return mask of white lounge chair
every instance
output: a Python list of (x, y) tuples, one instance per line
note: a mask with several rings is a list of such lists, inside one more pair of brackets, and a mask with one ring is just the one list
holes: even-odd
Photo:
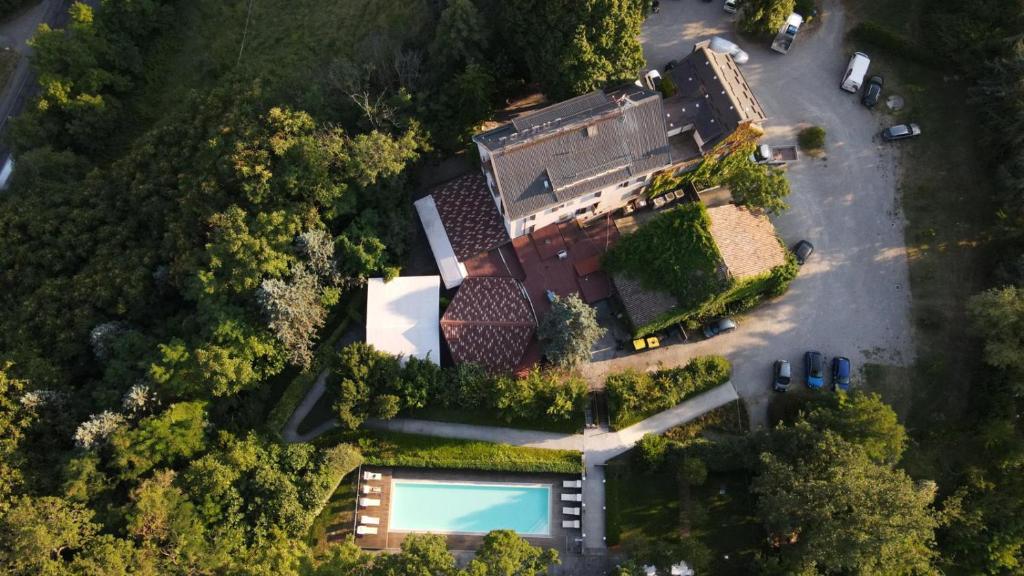
[(581, 509), (578, 507), (563, 507), (561, 512), (565, 515), (576, 516), (581, 516)]
[(382, 474), (368, 471), (363, 471), (363, 480), (370, 481), (380, 481), (382, 478)]
[(582, 502), (582, 494), (574, 493), (573, 494), (567, 493), (561, 493), (561, 501)]
[(360, 519), (360, 523), (366, 525), (380, 525), (380, 520), (378, 517), (366, 515), (361, 515)]
[(572, 529), (579, 529), (581, 525), (579, 520), (562, 520), (562, 527)]
[(578, 489), (582, 488), (582, 480), (563, 480), (562, 484), (563, 488), (573, 488)]
[(375, 498), (359, 498), (359, 505), (362, 507), (375, 507), (380, 506), (380, 500)]
[(362, 486), (362, 492), (365, 494), (382, 494), (382, 489), (378, 486), (372, 486), (364, 484)]
[(377, 535), (378, 531), (377, 527), (371, 526), (359, 525), (356, 529), (356, 535)]

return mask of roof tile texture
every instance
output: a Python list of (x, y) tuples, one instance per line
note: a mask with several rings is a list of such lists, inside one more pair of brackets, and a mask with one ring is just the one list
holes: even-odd
[(488, 189), (483, 175), (478, 172), (457, 178), (439, 186), (433, 190), (432, 194), (444, 227), (456, 256), (461, 262), (510, 241), (506, 228)]
[(710, 220), (710, 232), (717, 245), (723, 261), (730, 275), (737, 280), (764, 274), (773, 268), (784, 264), (786, 260), (786, 250), (779, 241), (774, 227), (766, 216), (752, 213), (748, 208), (730, 204), (707, 209)]
[(537, 328), (533, 311), (520, 283), (513, 278), (484, 278), (470, 277), (464, 281), (441, 319), (441, 328), (452, 354), (453, 359), (458, 363), (473, 362), (495, 371), (512, 371), (517, 365)]

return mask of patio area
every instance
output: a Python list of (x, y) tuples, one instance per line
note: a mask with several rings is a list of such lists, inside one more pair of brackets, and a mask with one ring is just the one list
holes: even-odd
[(590, 304), (609, 298), (613, 291), (612, 284), (607, 274), (600, 269), (601, 257), (619, 239), (619, 233), (610, 217), (601, 217), (583, 226), (573, 221), (548, 225), (528, 235), (517, 238), (513, 241), (513, 247), (520, 267), (524, 275), (523, 283), (539, 318), (543, 317), (551, 307), (547, 294), (549, 290), (562, 297), (575, 293)]

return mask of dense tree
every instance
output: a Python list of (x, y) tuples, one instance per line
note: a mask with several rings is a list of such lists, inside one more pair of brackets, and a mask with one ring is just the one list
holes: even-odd
[(313, 339), (326, 320), (326, 311), (322, 299), (322, 290), (318, 278), (301, 264), (293, 270), (291, 278), (287, 281), (275, 278), (264, 279), (257, 292), (257, 299), (268, 322), (268, 326), (283, 346), (290, 362), (304, 368), (309, 368), (313, 358)]
[(582, 363), (589, 361), (591, 349), (600, 337), (604, 334), (605, 330), (599, 326), (595, 309), (587, 304), (575, 293), (565, 297), (556, 297), (552, 303), (551, 310), (542, 320), (538, 328), (537, 334), (542, 343), (545, 356), (554, 364), (563, 368), (573, 368)]
[(0, 516), (6, 511), (16, 491), (21, 488), (23, 477), (21, 468), (25, 463), (22, 444), (26, 430), (31, 423), (31, 413), (18, 401), (24, 389), (24, 382), (13, 378), (6, 374), (11, 365), (0, 363)]
[(899, 422), (895, 411), (876, 394), (856, 391), (849, 394), (834, 395), (826, 399), (823, 404), (810, 410), (805, 420), (820, 431), (831, 431), (862, 448), (870, 459), (881, 464), (894, 464), (899, 461), (907, 444), (906, 430)]
[(63, 554), (85, 548), (95, 537), (100, 527), (92, 522), (92, 512), (81, 504), (69, 502), (60, 498), (47, 496), (35, 498), (21, 495), (0, 519), (0, 564), (8, 574), (31, 576), (56, 573), (58, 568), (63, 562)]
[(806, 427), (797, 429), (798, 434), (788, 434), (785, 439), (791, 443), (789, 451), (764, 452), (752, 488), (757, 497), (758, 512), (778, 552), (777, 565), (772, 561), (767, 569), (780, 573), (820, 574), (847, 572), (867, 575), (932, 574), (934, 529), (938, 526), (938, 515), (931, 507), (935, 494), (935, 484), (913, 482), (904, 472), (873, 462), (861, 447), (847, 441), (831, 431), (819, 432)]
[(1002, 370), (1010, 377), (1008, 383), (1018, 396), (1024, 396), (1024, 289), (1013, 286), (1007, 286), (1000, 288), (994, 288), (973, 297), (968, 304), (968, 308), (974, 329), (984, 338), (984, 358), (987, 363)]
[(135, 428), (120, 430), (111, 437), (110, 442), (113, 453), (113, 464), (119, 471), (122, 478), (135, 478), (157, 467), (177, 464), (196, 455), (205, 449), (207, 423), (205, 402), (188, 402), (171, 405), (163, 413), (143, 419)]
[(640, 0), (513, 0), (502, 4), (502, 20), (510, 51), (520, 56), (529, 70), (531, 79), (540, 83), (547, 96), (555, 101), (603, 87), (614, 82), (635, 79), (644, 62), (638, 39), (644, 15), (644, 2)]
[(795, 0), (747, 0), (743, 3), (741, 17), (739, 21), (739, 29), (745, 32), (762, 36), (773, 35), (779, 30), (789, 14), (793, 12), (795, 5)]
[(548, 573), (550, 567), (560, 563), (557, 552), (553, 549), (542, 549), (533, 546), (510, 530), (494, 530), (485, 536), (482, 544), (477, 550), (476, 555), (466, 568), (466, 576), (539, 576)]

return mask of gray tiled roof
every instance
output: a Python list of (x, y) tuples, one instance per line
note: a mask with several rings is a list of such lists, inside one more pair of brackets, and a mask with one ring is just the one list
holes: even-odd
[(615, 274), (612, 278), (620, 299), (635, 329), (649, 324), (678, 308), (678, 301), (669, 293), (658, 290), (650, 290), (643, 287), (639, 281), (622, 274)]
[(764, 112), (731, 56), (714, 52), (704, 47), (698, 47), (671, 70), (670, 74), (678, 89), (678, 93), (663, 103), (667, 116), (666, 121), (670, 128), (692, 123), (704, 142), (706, 149), (734, 131), (741, 124), (747, 122), (762, 122), (765, 118)]
[(597, 91), (554, 105), (474, 137), (475, 141), (490, 150), (492, 170), (508, 216), (517, 219), (671, 163), (660, 94), (636, 86), (608, 94)]

